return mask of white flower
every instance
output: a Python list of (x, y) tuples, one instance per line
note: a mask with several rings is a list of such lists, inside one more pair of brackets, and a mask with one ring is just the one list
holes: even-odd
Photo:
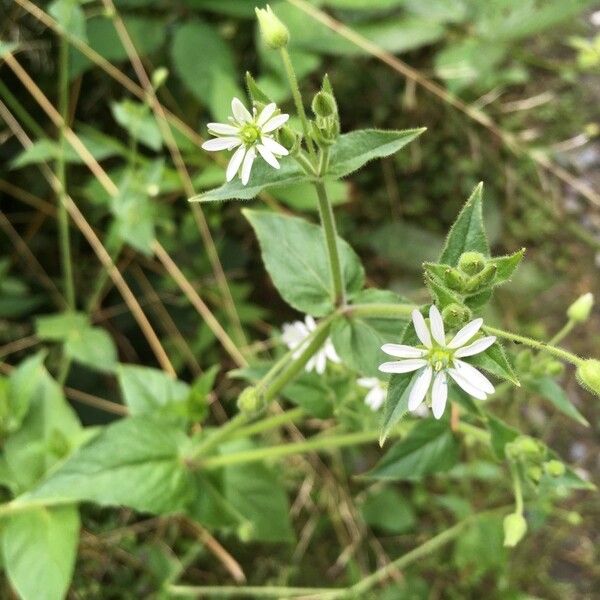
[(280, 166), (277, 158), (288, 155), (287, 149), (273, 139), (273, 133), (289, 120), (289, 114), (276, 114), (277, 108), (276, 103), (271, 103), (264, 107), (258, 116), (254, 107), (252, 115), (238, 98), (233, 98), (231, 105), (233, 117), (229, 117), (230, 123), (208, 123), (208, 131), (216, 137), (203, 143), (202, 148), (208, 151), (232, 150), (237, 148), (230, 160), (226, 172), (226, 180), (231, 181), (239, 171), (243, 186), (248, 183), (252, 166), (258, 152), (267, 163), (277, 170)]
[(358, 385), (369, 390), (366, 395), (364, 401), (366, 405), (370, 407), (372, 411), (377, 411), (384, 403), (386, 396), (386, 388), (382, 382), (376, 377), (362, 377), (357, 380)]
[(418, 309), (413, 311), (412, 318), (415, 331), (423, 346), (418, 347), (396, 344), (384, 344), (381, 349), (387, 354), (403, 360), (380, 364), (379, 370), (386, 373), (406, 373), (418, 371), (409, 393), (408, 410), (415, 411), (430, 392), (432, 411), (436, 419), (440, 419), (446, 406), (448, 391), (447, 374), (468, 394), (483, 401), (494, 392), (494, 386), (482, 373), (466, 362), (460, 359), (478, 354), (490, 347), (497, 339), (493, 336), (479, 338), (467, 345), (483, 324), (483, 319), (476, 319), (465, 325), (447, 344), (442, 317), (436, 306), (432, 305), (429, 312), (430, 321), (428, 326)]
[[(282, 340), (290, 350), (297, 350), (293, 354), (294, 359), (298, 357), (306, 347), (305, 341), (316, 327), (316, 322), (312, 316), (306, 314), (304, 322), (298, 321), (291, 323), (285, 323), (282, 327)], [(327, 360), (336, 363), (342, 362), (335, 350), (330, 338), (327, 338), (320, 350), (316, 352), (306, 364), (305, 369), (308, 373), (314, 370), (319, 374), (323, 374), (326, 367)]]

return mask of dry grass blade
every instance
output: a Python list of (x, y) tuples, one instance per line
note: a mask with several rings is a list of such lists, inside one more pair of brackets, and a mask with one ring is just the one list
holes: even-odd
[[(146, 95), (149, 104), (153, 112), (157, 124), (171, 156), (188, 199), (196, 194), (190, 175), (169, 125), (165, 110), (158, 100), (156, 93), (133, 42), (112, 0), (102, 0), (108, 12), (112, 15), (114, 26)], [(200, 233), (219, 287), (221, 291), (226, 311), (233, 325), (238, 340), (243, 346), (247, 344), (239, 316), (209, 228), (201, 206), (197, 203), (192, 203), (191, 208)]]
[[(153, 245), (154, 250), (160, 251), (162, 259), (168, 258), (168, 264), (176, 267), (170, 271), (177, 274), (176, 281), (201, 315), (206, 320), (207, 324), (237, 364), (245, 365), (247, 362), (234, 343), (185, 277), (159, 242), (155, 241)], [(78, 137), (69, 127), (64, 127), (64, 133), (65, 137), (106, 191), (112, 196), (116, 196), (119, 189)], [(58, 127), (63, 124), (62, 118), (40, 89), (12, 55), (8, 53), (5, 57), (6, 62), (52, 121)], [(103, 255), (102, 261), (105, 267), (110, 270), (111, 278), (118, 275), (123, 284), (127, 285), (118, 271), (108, 253), (72, 200), (67, 198), (67, 207), (72, 207), (69, 211), (75, 213), (71, 215), (74, 220), (83, 218), (82, 231), (87, 238), (86, 231), (93, 237), (99, 245), (96, 252)], [(160, 346), (162, 356), (161, 363), (175, 377), (175, 372), (148, 320), (144, 315), (144, 319), (154, 335), (153, 344)], [(48, 173), (54, 183), (53, 188), (56, 190), (59, 183), (52, 172)], [(136, 303), (137, 308), (141, 311), (140, 305)]]
[[(68, 194), (65, 198), (66, 207), (71, 217), (81, 232), (86, 238), (121, 294), (141, 329), (162, 368), (174, 378), (176, 373), (159, 339), (133, 293), (127, 284), (98, 237)], [(17, 138), (25, 148), (30, 147), (32, 142), (4, 104), (0, 101), (0, 113)], [(46, 164), (42, 164), (41, 169), (52, 189), (56, 192), (60, 189), (60, 182)], [(7, 55), (5, 59), (9, 65), (13, 62), (17, 67), (17, 71), (22, 70), (12, 55)], [(41, 93), (27, 75), (27, 80)], [(51, 105), (49, 106), (56, 112)]]

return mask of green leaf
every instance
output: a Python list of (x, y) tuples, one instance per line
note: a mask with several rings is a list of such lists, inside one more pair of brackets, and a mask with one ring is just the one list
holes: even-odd
[(520, 435), (520, 432), (516, 429), (510, 426), (500, 419), (488, 413), (487, 416), (487, 426), (490, 432), (491, 438), (491, 446), (495, 455), (499, 460), (503, 460), (506, 458), (505, 451), (505, 445), (513, 440)]
[[(242, 541), (273, 542), (290, 542), (294, 540), (294, 533), (291, 525), (288, 498), (275, 470), (262, 463), (253, 463), (245, 465), (233, 465), (225, 467), (217, 472), (195, 474), (198, 492), (192, 498), (187, 509), (191, 516), (207, 526), (227, 530), (234, 527)], [(248, 440), (240, 440), (221, 445), (218, 450), (223, 454), (238, 452), (258, 447)]]
[(190, 392), (190, 387), (185, 383), (172, 378), (163, 371), (151, 368), (134, 365), (126, 365), (122, 364), (117, 367), (117, 375), (124, 401), (130, 412), (133, 416), (140, 415), (151, 415), (156, 413), (166, 406), (173, 404), (182, 403), (186, 401)]
[[(388, 342), (399, 342), (409, 317), (408, 314), (405, 319), (396, 317), (392, 319), (354, 317), (350, 316), (336, 321), (332, 329), (331, 337), (337, 353), (345, 364), (362, 374), (372, 376), (379, 376), (378, 366), (382, 361), (381, 346)], [(371, 304), (375, 303), (396, 304), (402, 304), (397, 294), (383, 290), (369, 289), (360, 291), (351, 299), (354, 304)]]
[(481, 182), (475, 189), (463, 207), (451, 229), (447, 238), (446, 244), (437, 262), (456, 267), (461, 254), (467, 251), (477, 251), (486, 256), (490, 255), (488, 243), (484, 227), (482, 208), (482, 191), (483, 185)]
[(335, 144), (331, 147), (329, 167), (327, 173), (328, 178), (341, 178), (357, 170), (370, 161), (375, 159), (389, 156), (397, 152), (424, 132), (425, 128), (398, 131), (370, 129), (354, 131), (341, 136)]
[(47, 8), (48, 12), (59, 24), (63, 30), (82, 41), (86, 41), (86, 31), (85, 14), (82, 8), (79, 0), (56, 0)]
[(446, 471), (455, 465), (458, 459), (458, 444), (447, 422), (428, 419), (417, 423), (406, 438), (396, 443), (365, 477), (372, 479), (382, 479), (395, 481), (404, 480), (415, 480), (429, 474)]
[(508, 381), (519, 387), (520, 383), (505, 353), (503, 348), (497, 340), (492, 346), (485, 351), (476, 355), (469, 357), (467, 361), (474, 366), (479, 367), (500, 378)]
[(66, 355), (75, 361), (100, 371), (111, 372), (115, 367), (117, 360), (116, 350), (112, 339), (106, 331), (100, 328), (93, 327), (89, 324), (87, 314), (66, 312), (55, 315), (40, 317), (36, 318), (36, 332), (40, 339), (48, 341), (63, 341)]
[(2, 547), (4, 566), (10, 582), (22, 600), (58, 600), (65, 597), (72, 577), (79, 538), (80, 521), (77, 506), (65, 506), (49, 508), (37, 508), (12, 516), (6, 520), (2, 532)]
[(510, 255), (491, 258), (489, 261), (497, 266), (497, 270), (493, 284), (493, 285), (497, 285), (506, 281), (509, 280), (520, 264), (525, 254), (525, 248), (524, 248)]
[(175, 512), (183, 508), (188, 500), (191, 488), (190, 471), (185, 465), (185, 452), (190, 442), (180, 429), (169, 424), (146, 416), (124, 418), (107, 426), (92, 440), (80, 448), (35, 488), (30, 492), (16, 499), (15, 504), (39, 501), (48, 503), (89, 501), (104, 506), (124, 505), (139, 511), (160, 514)]
[[(285, 216), (271, 212), (244, 209), (243, 213), (254, 229), (260, 244), (263, 260), (275, 286), (285, 301), (297, 310), (317, 317), (325, 315), (333, 310), (331, 295), (331, 278), (325, 242), (321, 228), (296, 217)], [(364, 270), (357, 255), (345, 241), (338, 237), (338, 247), (346, 291), (350, 293), (360, 290), (364, 282)]]
[(400, 534), (405, 533), (413, 529), (416, 523), (416, 516), (414, 510), (406, 497), (401, 494), (396, 490), (387, 487), (382, 489), (374, 489), (370, 490), (364, 502), (360, 507), (360, 511), (363, 518), (368, 525), (379, 529), (390, 534)]
[(30, 396), (29, 408), (20, 428), (6, 439), (4, 445), (4, 457), (20, 491), (28, 489), (33, 485), (53, 466), (67, 455), (78, 441), (81, 429), (77, 416), (65, 399), (61, 388), (40, 364), (37, 376), (38, 382)]
[(44, 371), (43, 362), (47, 353), (42, 351), (22, 361), (11, 373), (7, 381), (6, 398), (6, 414), (2, 414), (2, 431), (9, 433), (16, 431), (21, 425), (29, 409), (33, 396), (41, 382)]
[[(95, 16), (87, 20), (86, 26), (88, 45), (105, 58), (113, 63), (128, 60), (128, 55), (120, 40), (112, 19), (106, 16)], [(143, 57), (155, 51), (163, 44), (167, 30), (164, 24), (164, 19), (124, 15), (123, 18), (125, 26), (139, 55)], [(73, 47), (69, 62), (69, 73), (71, 80), (90, 68), (95, 64)]]
[(417, 375), (416, 373), (411, 376), (406, 374), (400, 375), (391, 375), (383, 411), (383, 415), (379, 442), (381, 447), (395, 426), (408, 412), (408, 398), (412, 384)]
[[(171, 59), (175, 71), (185, 86), (200, 100), (209, 106), (215, 118), (222, 119), (228, 115), (232, 96), (243, 98), (243, 92), (237, 84), (237, 71), (233, 54), (231, 48), (212, 25), (194, 18), (181, 25), (176, 29), (171, 47)], [(226, 100), (224, 104), (224, 88), (227, 88)]]
[[(327, 179), (338, 179), (352, 173), (372, 160), (393, 154), (418, 137), (426, 129), (416, 129), (400, 131), (389, 131), (371, 129), (356, 131), (341, 135), (330, 151), (330, 160)], [(282, 159), (280, 169), (274, 169), (262, 160), (257, 160), (252, 170), (249, 182), (245, 187), (238, 178), (217, 188), (191, 198), (190, 201), (199, 201), (203, 202), (234, 199), (250, 199), (255, 197), (262, 191), (274, 185), (280, 186), (309, 181), (308, 177), (291, 157)]]
[(189, 199), (190, 202), (206, 202), (236, 199), (252, 199), (265, 190), (272, 186), (289, 185), (309, 181), (308, 177), (296, 162), (291, 157), (285, 157), (280, 162), (280, 169), (274, 169), (261, 159), (255, 161), (248, 184), (244, 186), (239, 178), (235, 179), (207, 192), (200, 194)]
[[(225, 467), (223, 477), (223, 493), (237, 512), (244, 517), (251, 526), (249, 530), (244, 532), (244, 537), (251, 540), (267, 542), (291, 542), (295, 539), (290, 520), (288, 498), (274, 470), (261, 463), (252, 463), (244, 465)], [(238, 442), (231, 442), (221, 447), (224, 454), (246, 450), (255, 446), (246, 440), (242, 440)]]
[(127, 130), (131, 138), (135, 139), (154, 151), (160, 150), (162, 143), (162, 136), (160, 130), (156, 121), (148, 106), (142, 103), (127, 99), (119, 102), (112, 102), (111, 109), (114, 118), (117, 123)]
[(571, 402), (563, 389), (551, 377), (543, 377), (539, 378), (526, 378), (523, 383), (525, 387), (533, 391), (548, 400), (556, 408), (561, 412), (577, 422), (585, 426), (589, 426), (589, 422), (586, 419)]

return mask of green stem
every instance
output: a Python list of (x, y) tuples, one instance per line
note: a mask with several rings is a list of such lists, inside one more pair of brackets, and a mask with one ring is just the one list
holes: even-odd
[(319, 180), (313, 183), (317, 192), (319, 207), (319, 212), (328, 253), (329, 263), (332, 282), (332, 290), (333, 302), (336, 307), (345, 304), (345, 291), (340, 258), (339, 254), (335, 221), (332, 207), (323, 181)]
[(305, 411), (300, 407), (299, 407), (265, 418), (238, 430), (232, 437), (235, 438), (244, 438), (276, 428), (282, 425), (296, 421), (306, 415)]
[(554, 345), (561, 341), (573, 330), (577, 323), (572, 320), (568, 320), (566, 324), (549, 340), (548, 344)]
[(344, 313), (349, 316), (373, 318), (403, 318), (410, 317), (412, 311), (418, 308), (418, 305), (406, 304), (357, 304), (348, 306), (344, 309)]
[(293, 155), (293, 157), (300, 165), (307, 175), (312, 176), (316, 176), (317, 172), (313, 164), (305, 154), (303, 151), (301, 151)]
[(193, 449), (189, 456), (191, 460), (194, 460), (200, 456), (207, 453), (218, 445), (227, 438), (235, 431), (246, 425), (250, 417), (244, 413), (238, 413), (225, 424), (220, 427), (213, 433)]
[[(469, 516), (452, 527), (432, 538), (385, 566), (366, 577), (356, 584), (348, 589), (347, 597), (352, 598), (366, 598), (365, 593), (371, 589), (377, 584), (385, 579), (394, 572), (405, 568), (411, 564), (423, 558), (437, 550), (453, 540), (460, 534), (467, 525), (484, 515), (497, 512), (505, 508), (478, 513)], [(346, 597), (341, 594), (337, 597)]]
[(311, 159), (316, 163), (316, 153), (314, 144), (310, 132), (309, 124), (304, 107), (296, 75), (287, 49), (283, 47), (280, 52), (286, 73), (290, 86), (296, 109), (299, 117), (301, 121), (304, 137)]
[(56, 165), (57, 177), (60, 183), (60, 189), (58, 201), (58, 215), (59, 239), (63, 277), (63, 284), (67, 305), (70, 310), (75, 310), (75, 293), (70, 242), (70, 233), (68, 215), (66, 207), (66, 163), (65, 156), (67, 144), (65, 134), (69, 115), (68, 114), (68, 69), (69, 47), (68, 41), (61, 37), (60, 41), (59, 70), (59, 109), (63, 124), (60, 128), (60, 150)]
[(553, 346), (549, 343), (539, 341), (523, 336), (492, 327), (484, 325), (483, 330), (487, 333), (518, 343), (523, 344), (538, 350), (546, 352), (566, 361), (578, 366), (585, 361), (576, 355), (561, 348)]
[(300, 442), (290, 443), (238, 452), (224, 455), (209, 457), (203, 460), (199, 466), (203, 469), (212, 469), (234, 464), (241, 464), (279, 458), (291, 455), (368, 443), (379, 439), (380, 432), (376, 430), (334, 435), (319, 436)]

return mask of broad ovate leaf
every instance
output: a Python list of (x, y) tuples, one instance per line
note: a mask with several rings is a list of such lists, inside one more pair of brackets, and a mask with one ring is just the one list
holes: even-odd
[(72, 505), (57, 507), (41, 507), (28, 510), (11, 516), (5, 520), (2, 532), (2, 549), (4, 568), (11, 584), (23, 600), (59, 600), (65, 597), (72, 577), (79, 537), (80, 521), (77, 507)]
[(139, 511), (160, 514), (178, 511), (185, 505), (191, 488), (189, 470), (185, 465), (185, 453), (188, 448), (188, 439), (180, 429), (160, 420), (145, 416), (126, 418), (107, 426), (88, 443), (80, 448), (36, 487), (31, 491), (13, 501), (15, 505), (37, 501), (53, 504), (87, 501), (104, 506), (124, 505)]
[[(275, 286), (285, 301), (297, 310), (317, 317), (326, 315), (333, 310), (331, 277), (326, 245), (321, 228), (298, 218), (266, 211), (246, 210), (243, 213), (254, 229), (259, 241), (263, 260)], [(364, 281), (364, 270), (357, 255), (345, 241), (338, 237), (338, 246), (345, 288), (349, 293), (356, 292), (362, 288)]]

